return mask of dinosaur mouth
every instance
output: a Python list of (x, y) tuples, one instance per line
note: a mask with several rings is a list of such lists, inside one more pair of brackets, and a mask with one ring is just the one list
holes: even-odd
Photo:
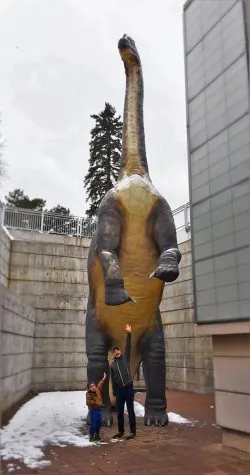
[(125, 37), (125, 36), (121, 38), (118, 43), (118, 48), (121, 49), (129, 48), (132, 49), (131, 46), (131, 44), (129, 40)]
[(128, 38), (127, 38), (125, 34), (124, 37), (121, 38), (118, 43), (118, 48), (121, 54), (127, 52), (131, 54), (136, 57), (138, 57), (137, 51), (134, 48)]

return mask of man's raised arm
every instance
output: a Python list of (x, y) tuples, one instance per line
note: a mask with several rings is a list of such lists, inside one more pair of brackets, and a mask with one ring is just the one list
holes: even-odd
[(128, 365), (130, 363), (131, 349), (131, 325), (127, 324), (125, 325), (125, 329), (127, 333), (127, 337), (125, 351), (125, 357), (127, 361)]

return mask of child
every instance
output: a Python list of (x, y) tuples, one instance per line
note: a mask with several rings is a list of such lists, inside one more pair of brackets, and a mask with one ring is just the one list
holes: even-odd
[(90, 428), (89, 432), (90, 438), (89, 437), (90, 442), (97, 441), (101, 441), (99, 433), (102, 425), (102, 414), (101, 410), (102, 406), (102, 402), (101, 389), (106, 378), (106, 374), (105, 372), (102, 379), (97, 386), (92, 382), (87, 385), (86, 402), (90, 412)]

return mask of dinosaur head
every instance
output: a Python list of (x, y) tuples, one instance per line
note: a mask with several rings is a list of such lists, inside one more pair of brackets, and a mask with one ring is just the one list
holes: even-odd
[(140, 59), (134, 40), (127, 35), (125, 33), (124, 36), (119, 40), (118, 44), (118, 48), (122, 59), (125, 65), (129, 66), (132, 65), (140, 64)]

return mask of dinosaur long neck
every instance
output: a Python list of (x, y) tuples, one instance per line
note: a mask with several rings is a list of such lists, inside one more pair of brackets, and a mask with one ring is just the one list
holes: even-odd
[(140, 65), (133, 65), (131, 66), (125, 66), (126, 76), (126, 90), (124, 110), (123, 121), (122, 152), (122, 157), (120, 175), (121, 179), (125, 172), (128, 175), (135, 174), (144, 175), (148, 175), (148, 167), (146, 155), (143, 112), (143, 79), (141, 67)]

